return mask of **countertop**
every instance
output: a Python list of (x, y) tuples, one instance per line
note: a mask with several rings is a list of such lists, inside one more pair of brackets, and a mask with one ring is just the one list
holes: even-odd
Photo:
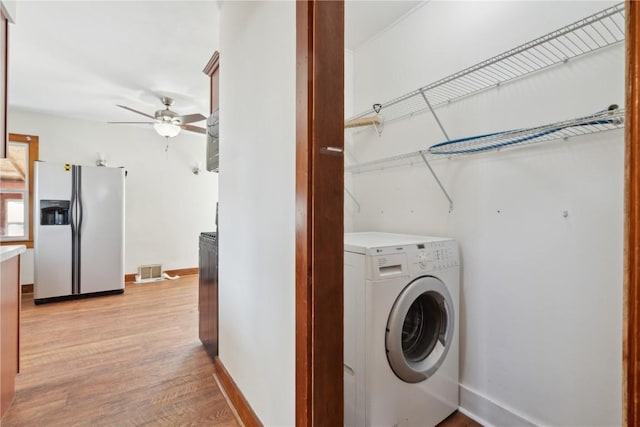
[(5, 246), (0, 246), (0, 262), (3, 262), (11, 258), (21, 254), (26, 251), (26, 245), (7, 245)]

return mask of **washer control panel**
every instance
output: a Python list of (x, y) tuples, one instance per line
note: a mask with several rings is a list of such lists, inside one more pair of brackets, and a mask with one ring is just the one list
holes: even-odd
[(415, 271), (430, 271), (456, 267), (460, 266), (457, 246), (455, 241), (441, 241), (439, 242), (430, 242), (416, 245), (414, 250), (410, 252), (409, 261), (415, 267)]
[(460, 263), (457, 243), (453, 240), (440, 240), (422, 243), (369, 249), (368, 253), (370, 256), (367, 271), (367, 278), (371, 280), (377, 280), (414, 274), (420, 274), (445, 269), (459, 267)]

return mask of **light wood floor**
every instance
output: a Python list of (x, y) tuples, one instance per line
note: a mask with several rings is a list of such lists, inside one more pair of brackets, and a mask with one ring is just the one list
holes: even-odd
[(439, 424), (437, 427), (483, 427), (482, 425), (471, 419), (460, 412), (456, 412), (450, 416)]
[(214, 366), (197, 338), (197, 275), (172, 281), (127, 285), (125, 294), (34, 306), (31, 296), (23, 296), (21, 340), (21, 373), (18, 377), (16, 397), (12, 406), (2, 420), (2, 427), (97, 426), (239, 426), (213, 378)]
[[(128, 284), (124, 294), (111, 296), (47, 304), (35, 306), (31, 295), (23, 295), (21, 331), (21, 373), (18, 377), (16, 398), (2, 421), (2, 427), (99, 426), (239, 426), (213, 378), (214, 367), (197, 337), (197, 276), (188, 276), (177, 280), (143, 284)], [(440, 427), (482, 427), (460, 413), (455, 413), (442, 423)]]

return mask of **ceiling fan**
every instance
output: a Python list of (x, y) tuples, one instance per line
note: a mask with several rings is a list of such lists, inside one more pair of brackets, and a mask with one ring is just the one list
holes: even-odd
[(202, 134), (206, 134), (207, 129), (189, 124), (207, 119), (204, 115), (198, 113), (185, 115), (179, 115), (168, 108), (175, 102), (172, 98), (166, 97), (161, 97), (162, 103), (167, 107), (156, 111), (153, 116), (123, 105), (116, 105), (119, 107), (144, 116), (153, 120), (153, 122), (108, 122), (112, 124), (148, 124), (152, 125), (158, 134), (167, 138), (175, 137), (180, 133), (181, 129)]

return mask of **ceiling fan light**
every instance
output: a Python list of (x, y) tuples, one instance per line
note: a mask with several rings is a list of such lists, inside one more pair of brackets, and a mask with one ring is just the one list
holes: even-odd
[(177, 136), (180, 132), (181, 128), (175, 124), (164, 122), (158, 122), (153, 125), (156, 132), (160, 135), (164, 137), (169, 138)]

